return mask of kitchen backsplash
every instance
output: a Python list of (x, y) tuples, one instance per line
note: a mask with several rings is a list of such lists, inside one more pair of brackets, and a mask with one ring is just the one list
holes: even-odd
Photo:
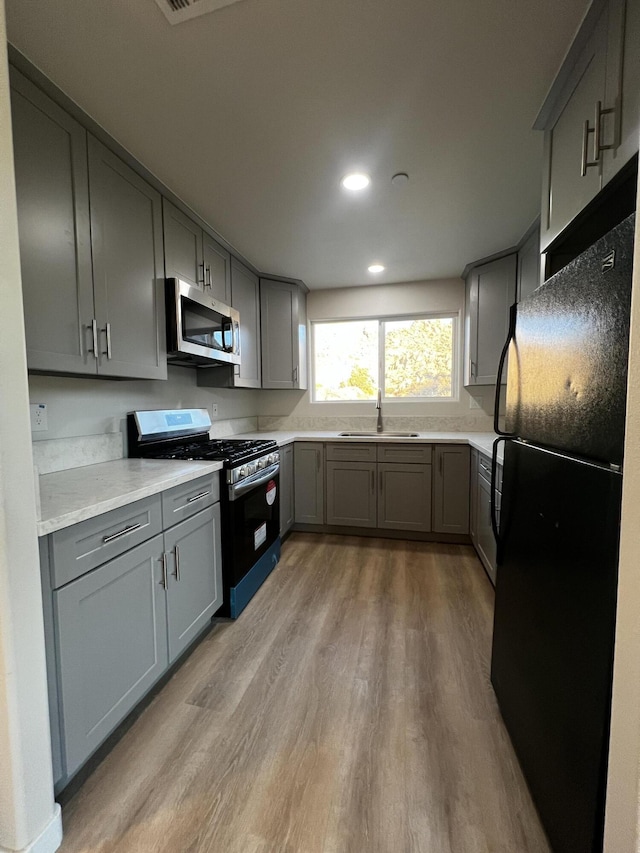
[[(467, 416), (431, 417), (388, 417), (383, 414), (384, 431), (419, 432), (439, 431), (444, 432), (493, 432), (493, 419), (481, 410), (475, 410)], [(266, 416), (258, 417), (258, 427), (260, 431), (298, 431), (311, 430), (328, 431), (332, 430), (341, 431), (351, 430), (364, 431), (376, 431), (376, 415), (372, 417), (350, 417), (338, 418), (333, 416), (323, 417)]]
[[(68, 469), (121, 459), (124, 455), (124, 436), (122, 432), (111, 433), (36, 441), (32, 443), (34, 465), (40, 475)], [(217, 438), (257, 431), (257, 417), (244, 417), (233, 419), (215, 421), (210, 431), (211, 437)]]

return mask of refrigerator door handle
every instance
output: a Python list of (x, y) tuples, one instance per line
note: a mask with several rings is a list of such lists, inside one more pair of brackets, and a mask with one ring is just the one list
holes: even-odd
[(508, 442), (509, 436), (502, 435), (493, 441), (491, 476), (490, 501), (491, 524), (497, 548), (496, 555), (496, 561), (498, 565), (502, 562), (502, 543), (500, 536), (496, 512), (497, 461), (497, 453), (500, 442)]
[(517, 310), (517, 302), (510, 306), (508, 334), (500, 356), (497, 375), (494, 408), (494, 430), (499, 436), (508, 437), (515, 437), (515, 434), (506, 432), (499, 427), (500, 405), (500, 397), (503, 371), (505, 362), (511, 341), (515, 338), (515, 333)]

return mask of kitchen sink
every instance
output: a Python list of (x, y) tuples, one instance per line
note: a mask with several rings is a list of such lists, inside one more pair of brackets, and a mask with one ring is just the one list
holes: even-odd
[(343, 432), (339, 433), (340, 437), (405, 437), (418, 437), (419, 433), (409, 432), (389, 432), (385, 431), (381, 432), (372, 431), (366, 432), (367, 431), (357, 432)]

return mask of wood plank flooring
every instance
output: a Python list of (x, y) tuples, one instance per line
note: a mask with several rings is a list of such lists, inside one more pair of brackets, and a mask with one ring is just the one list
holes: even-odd
[(493, 591), (472, 547), (297, 533), (285, 543), (280, 564), (237, 622), (217, 625), (63, 810), (63, 853), (371, 853), (550, 853), (504, 727), (489, 680)]

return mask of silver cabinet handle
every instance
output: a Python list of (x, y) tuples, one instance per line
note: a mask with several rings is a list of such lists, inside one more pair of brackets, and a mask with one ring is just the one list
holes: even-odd
[(372, 468), (371, 475), (371, 491), (375, 493), (375, 473), (373, 469)]
[(162, 587), (166, 590), (168, 588), (167, 569), (167, 555), (163, 551), (160, 561), (162, 565), (162, 578), (159, 582)]
[(440, 451), (438, 455), (439, 459), (438, 468), (439, 466), (439, 474), (442, 475), (443, 471), (443, 455), (441, 451)]
[(603, 145), (601, 141), (602, 135), (602, 116), (611, 114), (615, 112), (615, 108), (609, 108), (603, 109), (601, 101), (597, 100), (595, 108), (594, 137), (594, 157), (595, 161), (599, 161), (601, 151), (614, 149), (616, 146), (616, 140), (611, 144)]
[(208, 264), (206, 268), (205, 286), (211, 288), (212, 286), (211, 268)]
[(175, 557), (175, 568), (176, 566), (175, 576), (177, 581), (180, 581), (180, 565), (179, 548), (177, 544), (174, 549)]
[(588, 167), (599, 166), (599, 158), (596, 154), (596, 159), (592, 161), (588, 161), (588, 138), (590, 133), (595, 133), (595, 129), (589, 127), (589, 121), (585, 120), (583, 128), (581, 164), (581, 175), (582, 177), (586, 176)]
[(187, 503), (189, 504), (195, 502), (204, 498), (210, 494), (210, 490), (208, 490), (198, 494), (187, 499)]
[(88, 328), (91, 329), (92, 337), (93, 349), (90, 349), (89, 352), (94, 354), (94, 356), (97, 360), (98, 356), (98, 331), (97, 322), (95, 317)]
[(112, 353), (111, 330), (111, 323), (107, 322), (104, 330), (106, 337), (106, 352), (101, 353), (106, 355), (108, 360), (112, 360)]
[(469, 376), (472, 380), (475, 376), (475, 363), (470, 357), (469, 360)]
[(103, 544), (107, 544), (127, 535), (128, 535), (141, 528), (143, 524), (139, 523), (138, 524), (132, 525), (126, 527), (122, 530), (116, 533), (103, 537)]
[(202, 267), (202, 279), (198, 278), (198, 283), (202, 285), (203, 289), (206, 285), (206, 270), (204, 260), (202, 263), (198, 265), (198, 268)]
[(298, 381), (298, 368), (296, 365), (293, 370), (293, 381), (294, 383)]

